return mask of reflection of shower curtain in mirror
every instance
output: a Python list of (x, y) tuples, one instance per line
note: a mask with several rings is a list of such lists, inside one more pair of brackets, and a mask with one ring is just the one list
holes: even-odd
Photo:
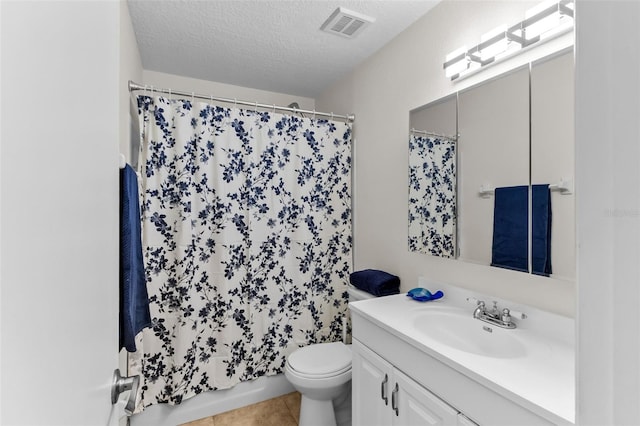
[(442, 257), (455, 257), (455, 250), (456, 156), (455, 151), (455, 142), (444, 138), (428, 137), (412, 134), (409, 143), (409, 218), (408, 241), (410, 250)]
[(192, 101), (140, 96), (138, 100), (141, 135), (142, 192), (141, 196), (143, 245), (153, 327), (144, 331), (138, 352), (130, 358), (130, 374), (141, 374), (141, 407), (159, 403), (177, 404), (203, 391), (230, 388), (239, 382), (282, 372), (288, 353), (310, 343), (341, 340), (342, 317), (346, 314), (348, 277), (351, 270), (351, 127), (345, 123), (222, 107)]

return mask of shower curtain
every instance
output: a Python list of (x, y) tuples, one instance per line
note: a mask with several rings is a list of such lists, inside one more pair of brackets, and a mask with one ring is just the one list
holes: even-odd
[(408, 242), (410, 250), (442, 257), (455, 257), (456, 165), (455, 142), (444, 138), (430, 137), (411, 134), (409, 144), (409, 218)]
[(171, 100), (162, 97), (138, 96), (138, 106), (141, 134), (141, 199), (143, 246), (153, 328), (144, 330), (137, 351), (130, 359), (130, 374), (142, 375), (139, 410), (156, 403), (176, 404), (203, 391), (230, 388), (236, 383), (283, 372), (287, 355), (300, 346), (320, 342), (340, 340), (348, 299), (346, 288), (351, 267), (351, 126), (345, 123), (236, 108), (225, 108), (191, 100)]

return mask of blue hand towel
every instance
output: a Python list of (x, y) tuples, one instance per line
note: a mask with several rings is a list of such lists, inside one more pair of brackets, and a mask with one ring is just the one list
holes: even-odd
[(532, 271), (535, 274), (547, 276), (552, 273), (551, 262), (551, 201), (549, 185), (533, 185), (532, 190)]
[(384, 296), (396, 294), (399, 294), (399, 289), (400, 281), (398, 277), (383, 271), (370, 269), (354, 272), (350, 274), (350, 282), (357, 288), (376, 296)]
[(124, 169), (120, 169), (120, 321), (119, 334), (120, 348), (124, 348), (130, 352), (136, 351), (135, 337), (143, 328), (151, 325), (148, 296), (146, 286), (142, 253), (140, 215), (137, 177), (135, 171), (127, 164)]
[(512, 187), (495, 188), (495, 193), (492, 257), (491, 266), (499, 267), (528, 272), (528, 186), (516, 186)]

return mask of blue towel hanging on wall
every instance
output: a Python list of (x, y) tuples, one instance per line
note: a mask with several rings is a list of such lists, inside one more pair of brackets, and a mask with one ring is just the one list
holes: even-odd
[(142, 253), (140, 215), (137, 177), (135, 171), (127, 164), (124, 169), (120, 169), (120, 319), (119, 336), (120, 348), (124, 348), (130, 352), (136, 352), (135, 337), (142, 329), (151, 325), (148, 296), (146, 285)]
[(494, 194), (494, 214), (492, 256), (491, 266), (499, 267), (521, 271), (528, 273), (528, 186), (506, 187), (496, 188)]
[(551, 262), (551, 225), (552, 221), (551, 204), (549, 185), (532, 185), (532, 273), (547, 276), (552, 273)]

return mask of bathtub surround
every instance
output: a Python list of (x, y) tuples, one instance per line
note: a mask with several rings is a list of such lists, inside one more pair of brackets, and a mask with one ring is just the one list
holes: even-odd
[(145, 263), (154, 329), (143, 332), (142, 348), (132, 362), (130, 372), (143, 376), (140, 408), (157, 403), (177, 404), (204, 391), (229, 388), (241, 382), (282, 372), (286, 356), (301, 345), (340, 340), (347, 299), (346, 287), (351, 266), (351, 199), (350, 194), (351, 126), (345, 123), (212, 105), (192, 99), (171, 99), (141, 95), (138, 99), (141, 134), (143, 187), (142, 203)]

